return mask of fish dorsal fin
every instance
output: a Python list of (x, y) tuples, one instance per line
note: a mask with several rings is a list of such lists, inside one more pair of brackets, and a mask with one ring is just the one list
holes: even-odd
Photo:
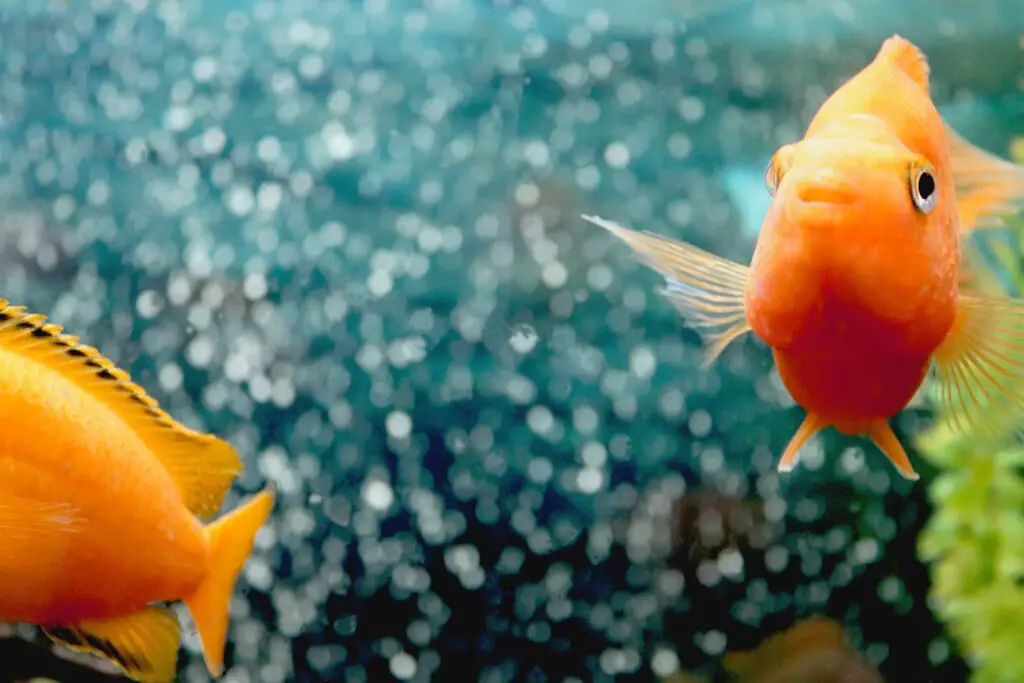
[(899, 35), (894, 35), (884, 41), (876, 58), (877, 62), (888, 62), (896, 66), (918, 84), (925, 91), (929, 90), (930, 68), (926, 56), (919, 48), (908, 40)]
[(21, 306), (14, 306), (0, 298), (0, 347), (54, 370), (114, 411), (141, 439), (168, 471), (177, 484), (185, 504), (193, 513), (205, 519), (216, 514), (230, 485), (242, 470), (242, 464), (231, 445), (217, 437), (193, 431), (175, 420), (126, 373), (94, 348), (80, 343), (78, 338), (64, 333), (62, 326), (48, 322), (45, 316), (28, 312)]
[(958, 217), (961, 231), (968, 232), (978, 229), (1006, 227), (1005, 218), (1024, 210), (1024, 167), (985, 150), (971, 143), (945, 122), (944, 126), (956, 191)]

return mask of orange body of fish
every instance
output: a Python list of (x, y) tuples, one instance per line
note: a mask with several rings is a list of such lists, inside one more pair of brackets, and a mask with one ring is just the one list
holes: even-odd
[(0, 581), (0, 621), (37, 623), (58, 643), (110, 659), (136, 681), (173, 681), (181, 636), (175, 612), (154, 603), (185, 601), (197, 626), (210, 674), (221, 674), (230, 600), (235, 581), (272, 506), (272, 493), (265, 491), (231, 513), (205, 526), (200, 520), (216, 513), (228, 488), (243, 467), (234, 450), (222, 440), (192, 431), (174, 420), (110, 361), (40, 317), (0, 302), (0, 425)]
[(800, 141), (782, 147), (773, 155), (765, 177), (772, 199), (749, 267), (719, 258), (688, 244), (632, 230), (596, 217), (584, 217), (614, 233), (668, 280), (666, 292), (689, 323), (700, 329), (709, 344), (709, 362), (735, 338), (750, 330), (770, 346), (784, 386), (808, 415), (780, 458), (779, 470), (791, 470), (801, 447), (818, 431), (831, 426), (847, 434), (867, 434), (908, 480), (918, 476), (887, 420), (903, 410), (933, 370), (940, 384), (940, 397), (960, 425), (972, 424), (995, 400), (1009, 399), (1020, 406), (1024, 365), (1017, 351), (1024, 340), (1024, 303), (964, 292), (961, 235), (975, 228), (998, 226), (997, 214), (1019, 207), (1024, 196), (1024, 170), (970, 145), (945, 124), (929, 96), (929, 66), (922, 51), (897, 35), (885, 41), (875, 59), (825, 100)]

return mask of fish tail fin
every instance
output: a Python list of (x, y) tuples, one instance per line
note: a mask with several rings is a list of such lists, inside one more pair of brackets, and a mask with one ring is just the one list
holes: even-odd
[(903, 478), (912, 481), (918, 480), (919, 476), (914, 469), (904, 448), (888, 423), (884, 420), (879, 420), (872, 423), (868, 429), (868, 435), (875, 444), (886, 456)]
[(243, 505), (205, 527), (210, 549), (209, 571), (196, 592), (184, 601), (196, 625), (202, 643), (205, 663), (210, 674), (218, 678), (223, 672), (223, 663), (228, 623), (228, 608), (237, 578), (252, 549), (256, 534), (267, 520), (272, 509), (274, 497), (271, 489), (263, 491)]
[(825, 420), (813, 413), (808, 413), (796, 432), (791, 438), (785, 449), (777, 467), (779, 472), (790, 472), (795, 468), (799, 451), (810, 439), (829, 425)]
[(709, 366), (731, 342), (751, 330), (746, 310), (745, 298), (750, 268), (711, 254), (692, 245), (649, 233), (635, 231), (598, 217), (583, 215), (583, 219), (608, 231), (627, 244), (640, 259), (665, 278), (667, 286), (661, 292), (673, 302), (687, 324), (698, 331), (706, 346), (704, 366)]
[(1000, 218), (1024, 208), (1024, 167), (990, 153), (972, 144), (962, 137), (947, 124), (945, 128), (957, 197), (957, 210), (961, 232), (966, 233), (979, 229), (1004, 227), (1005, 223)]

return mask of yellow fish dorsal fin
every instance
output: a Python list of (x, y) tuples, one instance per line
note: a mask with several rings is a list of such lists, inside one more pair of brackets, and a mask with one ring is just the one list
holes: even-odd
[(0, 298), (0, 348), (9, 350), (58, 372), (117, 413), (128, 426), (138, 435), (175, 480), (188, 509), (205, 520), (217, 512), (230, 485), (242, 470), (242, 463), (231, 445), (217, 437), (193, 431), (175, 420), (122, 370), (93, 347), (79, 343), (78, 338), (64, 333), (60, 325), (48, 323), (45, 316), (28, 312), (21, 306), (13, 306)]
[(899, 35), (894, 35), (884, 41), (876, 58), (877, 62), (888, 62), (894, 65), (910, 77), (926, 91), (929, 89), (930, 69), (926, 56), (919, 48), (908, 40)]
[(170, 683), (175, 678), (180, 637), (180, 628), (176, 615), (168, 608), (157, 606), (148, 606), (136, 613), (114, 619), (85, 621), (70, 625), (47, 627), (43, 630), (50, 639), (75, 651), (93, 654), (114, 663), (132, 679), (144, 683)]

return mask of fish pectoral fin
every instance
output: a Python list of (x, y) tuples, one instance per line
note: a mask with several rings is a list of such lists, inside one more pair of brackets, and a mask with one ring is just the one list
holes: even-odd
[(9, 491), (6, 484), (0, 487), (0, 575), (13, 580), (16, 576), (19, 589), (41, 596), (53, 588), (55, 582), (73, 559), (70, 555), (74, 538), (84, 527), (84, 522), (73, 505), (61, 503), (49, 503), (21, 497)]
[(172, 476), (188, 509), (204, 520), (213, 516), (218, 510), (227, 491), (242, 469), (242, 464), (232, 445), (214, 436), (197, 432), (176, 421), (124, 371), (94, 348), (79, 342), (78, 338), (64, 333), (61, 326), (47, 321), (46, 317), (0, 299), (0, 346), (57, 372), (93, 397), (111, 408), (135, 431)]
[(745, 297), (750, 268), (709, 253), (692, 245), (653, 234), (635, 231), (598, 217), (583, 215), (583, 219), (608, 231), (621, 240), (646, 264), (665, 278), (667, 287), (661, 292), (671, 300), (686, 323), (700, 334), (706, 346), (705, 366), (710, 365), (730, 343), (751, 329), (746, 312)]
[[(981, 296), (1003, 292), (1003, 286), (999, 279), (998, 268), (990, 266), (976, 245), (969, 240), (961, 240), (961, 263), (958, 275), (958, 288), (961, 293)], [(1007, 249), (1005, 255), (1001, 244), (992, 244), (996, 255), (996, 259), (1002, 266), (1004, 257), (1017, 259), (1016, 251)]]
[(788, 443), (778, 464), (777, 468), (779, 472), (790, 472), (795, 468), (799, 451), (816, 434), (829, 426), (824, 420), (813, 413), (808, 413), (798, 429)]
[(124, 617), (110, 619), (84, 621), (77, 624), (45, 627), (44, 632), (55, 642), (74, 650), (99, 656), (114, 663), (131, 679), (145, 683), (170, 683), (176, 676), (178, 650), (180, 645), (180, 627), (176, 616), (168, 607), (148, 606), (142, 610)]
[(976, 229), (1006, 227), (1000, 217), (1021, 210), (1024, 206), (1024, 167), (990, 153), (970, 143), (946, 123), (945, 127), (957, 199), (957, 210), (961, 232), (969, 232)]
[(914, 469), (904, 448), (896, 436), (891, 427), (885, 420), (878, 420), (870, 425), (867, 432), (872, 441), (884, 454), (895, 467), (902, 477), (908, 480), (915, 481), (920, 478)]
[(960, 295), (955, 320), (945, 339), (933, 355), (934, 371), (940, 404), (955, 426), (963, 431), (993, 425), (993, 421), (981, 419), (999, 414), (993, 408), (1010, 407), (1024, 409), (1024, 300), (998, 297), (981, 297)]

